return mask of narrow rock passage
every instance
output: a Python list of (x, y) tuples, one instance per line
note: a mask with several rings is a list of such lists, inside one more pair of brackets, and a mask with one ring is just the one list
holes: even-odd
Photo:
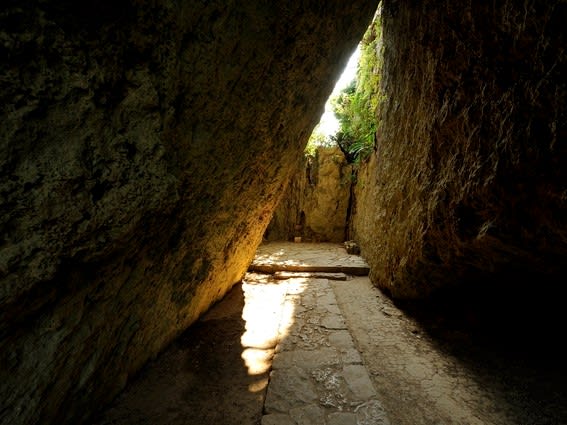
[[(250, 271), (230, 293), (151, 364), (146, 367), (109, 409), (101, 413), (95, 425), (159, 425), (163, 424), (252, 425), (342, 425), (522, 424), (567, 424), (567, 398), (563, 365), (527, 362), (523, 352), (504, 353), (489, 346), (477, 346), (465, 331), (448, 330), (443, 338), (435, 334), (398, 308), (371, 285), (368, 277), (340, 273), (347, 266), (367, 267), (361, 257), (348, 255), (342, 246), (336, 244), (271, 243), (261, 246), (250, 269), (280, 262), (288, 266), (278, 275)], [(324, 272), (314, 272), (314, 264), (325, 265)]]

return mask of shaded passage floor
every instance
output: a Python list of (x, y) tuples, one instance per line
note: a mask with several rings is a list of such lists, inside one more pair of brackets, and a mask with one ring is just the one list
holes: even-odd
[[(530, 356), (535, 349), (527, 339), (522, 349), (503, 350), (496, 346), (479, 344), (462, 328), (433, 333), (427, 321), (418, 322), (398, 308), (371, 285), (368, 277), (342, 274), (346, 266), (359, 267), (357, 274), (364, 274), (365, 263), (359, 256), (349, 256), (340, 244), (318, 244), (269, 243), (261, 246), (249, 273), (229, 294), (152, 363), (148, 365), (117, 400), (95, 421), (96, 425), (131, 424), (316, 425), (385, 424), (567, 424), (567, 399), (563, 364), (541, 361), (547, 356)], [(258, 272), (256, 267), (279, 263), (285, 264), (284, 271), (274, 275)], [(290, 265), (312, 271), (323, 266), (324, 273), (290, 273)]]

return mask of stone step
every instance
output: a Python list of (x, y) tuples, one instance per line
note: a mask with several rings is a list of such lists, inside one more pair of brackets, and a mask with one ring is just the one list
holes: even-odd
[(270, 264), (266, 263), (259, 263), (253, 262), (247, 270), (252, 272), (269, 273), (271, 274), (279, 271), (292, 272), (311, 272), (334, 273), (341, 273), (358, 276), (364, 276), (368, 275), (370, 270), (368, 266), (338, 265), (323, 265), (301, 264), (300, 265), (275, 263)]
[(341, 273), (315, 272), (296, 272), (282, 271), (278, 271), (273, 274), (273, 278), (277, 280), (284, 280), (294, 278), (319, 278), (332, 280), (343, 281), (347, 281), (347, 276), (345, 273)]

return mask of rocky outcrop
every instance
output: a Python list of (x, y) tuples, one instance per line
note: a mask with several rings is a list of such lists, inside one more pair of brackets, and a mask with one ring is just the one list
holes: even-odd
[(109, 1), (7, 2), (0, 12), (0, 101), (2, 125), (0, 129), (0, 366), (0, 424), (79, 423), (121, 390), (131, 376), (241, 278), (253, 256), (292, 169), (299, 158), (337, 76), (371, 18), (376, 6), (372, 1), (273, 3), (254, 1), (239, 2)]
[(293, 240), (299, 236), (303, 242), (343, 242), (346, 237), (347, 214), (349, 210), (350, 192), (352, 181), (352, 165), (348, 164), (344, 155), (338, 147), (325, 147), (321, 146), (316, 149), (314, 156), (305, 156), (299, 166), (299, 170), (293, 173), (286, 191), (267, 228), (265, 235), (266, 240)]
[(383, 4), (384, 57), (382, 87), (385, 99), (381, 108), (381, 128), (375, 155), (366, 170), (359, 173), (357, 195), (356, 238), (371, 268), (371, 277), (377, 285), (397, 299), (424, 298), (442, 288), (469, 291), (482, 289), (483, 297), (489, 299), (502, 292), (501, 305), (515, 306), (519, 292), (527, 299), (537, 294), (547, 303), (554, 303), (555, 283), (563, 281), (566, 272), (567, 236), (567, 198), (566, 94), (564, 76), (566, 63), (564, 22), (567, 18), (567, 6), (561, 1), (540, 2), (508, 0), (500, 2), (413, 2), (386, 0)]

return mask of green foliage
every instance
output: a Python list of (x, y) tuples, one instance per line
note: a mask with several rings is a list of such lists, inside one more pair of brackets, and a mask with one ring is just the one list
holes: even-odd
[(304, 151), (305, 155), (314, 156), (316, 151), (317, 147), (321, 146), (328, 147), (335, 145), (335, 143), (333, 139), (328, 138), (320, 131), (319, 126), (316, 126), (311, 135), (309, 139), (306, 147)]
[(368, 156), (374, 147), (377, 127), (377, 112), (380, 101), (379, 83), (380, 79), (380, 66), (381, 28), (378, 13), (365, 34), (359, 45), (360, 55), (355, 79), (335, 97), (330, 101), (340, 126), (339, 131), (332, 138), (341, 148), (349, 161), (355, 162)]

